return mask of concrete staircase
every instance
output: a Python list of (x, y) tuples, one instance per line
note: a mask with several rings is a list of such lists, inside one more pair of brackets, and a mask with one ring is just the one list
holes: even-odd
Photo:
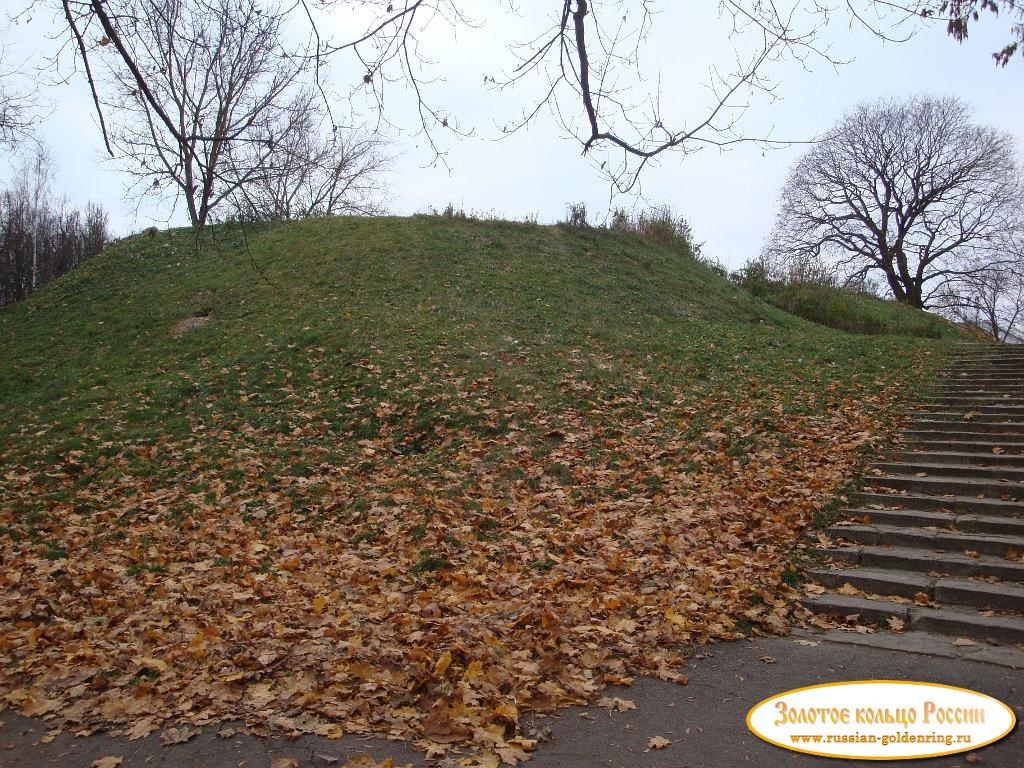
[(808, 571), (808, 577), (829, 590), (802, 601), (813, 612), (845, 617), (857, 614), (860, 622), (891, 623), (909, 630), (920, 630), (999, 643), (1024, 643), (1024, 347), (964, 345), (955, 356), (940, 394), (922, 403), (892, 457), (871, 467), (863, 490), (842, 513), (845, 521), (827, 530), (835, 545), (816, 550), (829, 565)]

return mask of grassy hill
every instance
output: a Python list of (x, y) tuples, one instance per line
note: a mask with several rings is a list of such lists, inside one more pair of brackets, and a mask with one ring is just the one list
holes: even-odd
[(187, 231), (128, 239), (0, 316), (0, 527), (5, 638), (0, 648), (0, 698), (28, 713), (48, 712), (57, 724), (150, 731), (164, 722), (240, 717), (306, 732), (341, 727), (487, 748), (530, 749), (516, 733), (514, 713), (582, 701), (610, 682), (640, 671), (677, 679), (686, 642), (781, 628), (789, 610), (782, 574), (793, 539), (848, 475), (861, 451), (883, 435), (941, 362), (953, 334), (943, 322), (871, 302), (872, 327), (905, 334), (852, 334), (799, 319), (740, 290), (685, 254), (625, 234), (511, 223), (415, 217), (315, 220), (257, 230), (218, 228), (198, 246)]

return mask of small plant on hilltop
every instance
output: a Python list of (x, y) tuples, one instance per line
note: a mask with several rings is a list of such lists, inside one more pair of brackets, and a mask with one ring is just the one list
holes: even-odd
[(569, 227), (581, 229), (589, 227), (587, 209), (585, 203), (581, 202), (566, 204), (566, 219), (563, 223)]
[(661, 204), (646, 211), (632, 212), (622, 208), (613, 209), (607, 227), (612, 231), (634, 234), (647, 241), (671, 247), (714, 268), (718, 267), (717, 262), (709, 262), (701, 258), (702, 243), (695, 242), (692, 228), (684, 217), (675, 213), (669, 205)]

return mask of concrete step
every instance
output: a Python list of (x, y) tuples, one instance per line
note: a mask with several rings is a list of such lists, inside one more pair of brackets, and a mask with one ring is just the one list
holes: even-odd
[(1011, 409), (1005, 408), (983, 412), (978, 409), (968, 409), (958, 412), (947, 407), (937, 408), (922, 407), (915, 411), (915, 421), (960, 421), (975, 424), (983, 424), (1024, 423), (1024, 408)]
[(1024, 393), (1024, 384), (1017, 375), (1010, 377), (964, 378), (949, 380), (942, 383), (936, 391), (936, 395), (949, 395), (985, 393), (992, 394), (1014, 394), (1019, 395)]
[[(902, 433), (903, 440), (909, 443), (931, 442), (962, 443), (979, 443), (986, 444), (989, 452), (1000, 453), (1009, 451), (1018, 452), (1024, 450), (1024, 435), (1015, 435), (1011, 434), (1003, 435), (981, 432), (921, 430), (911, 427)], [(1000, 450), (993, 451), (997, 446)]]
[(834, 561), (868, 568), (891, 569), (909, 572), (965, 577), (981, 576), (995, 577), (1007, 582), (1024, 584), (1024, 562), (991, 555), (970, 556), (958, 553), (933, 551), (910, 547), (864, 545), (862, 546), (828, 547), (816, 548), (815, 553)]
[[(872, 466), (870, 473), (879, 472), (885, 475), (903, 475), (945, 477), (953, 477), (1013, 481), (1024, 481), (1024, 465), (1019, 466), (1007, 465), (993, 466), (974, 463), (958, 463), (918, 461), (901, 462), (880, 462)], [(868, 474), (865, 479), (870, 480), (872, 475)]]
[[(1009, 500), (1024, 501), (1024, 486), (1018, 481), (1008, 481), (962, 477), (927, 476), (921, 477), (914, 475), (886, 475), (864, 477), (865, 489), (889, 489), (927, 495), (945, 496), (950, 495)], [(1024, 505), (1020, 512), (1024, 515)]]
[(963, 496), (937, 496), (907, 493), (883, 493), (862, 491), (854, 494), (852, 498), (859, 506), (894, 509), (911, 509), (929, 511), (946, 511), (987, 515), (993, 516), (1024, 517), (1024, 507), (1018, 502)]
[(1024, 642), (1024, 618), (1019, 616), (997, 615), (985, 615), (966, 609), (938, 608), (908, 608), (909, 626), (912, 630), (933, 632), (960, 637), (965, 637), (997, 644), (1001, 643), (1014, 644)]
[(1024, 357), (1018, 356), (1009, 357), (989, 356), (976, 359), (951, 359), (941, 371), (958, 371), (985, 370), (995, 368), (1015, 368), (1024, 365)]
[(938, 379), (944, 384), (973, 384), (993, 382), (1000, 384), (1006, 382), (1019, 382), (1024, 376), (1024, 371), (1016, 364), (1011, 365), (991, 366), (984, 368), (958, 369), (945, 371)]
[(925, 593), (930, 599), (935, 578), (922, 573), (903, 573), (898, 571), (878, 568), (853, 567), (849, 568), (829, 569), (825, 568), (808, 571), (807, 576), (813, 581), (833, 589), (849, 584), (859, 590), (872, 594), (912, 598), (919, 593)]
[(921, 407), (935, 407), (942, 406), (960, 409), (1009, 408), (1013, 409), (1024, 408), (1024, 398), (1006, 395), (1000, 396), (961, 397), (953, 396), (938, 396), (921, 399), (920, 403)]
[(823, 595), (802, 598), (800, 602), (810, 611), (844, 620), (855, 617), (859, 622), (884, 624), (889, 617), (903, 621), (905, 628), (998, 643), (1024, 643), (1024, 618), (1017, 616), (985, 615), (972, 610), (948, 608), (921, 608), (886, 600), (872, 600), (860, 597), (827, 593)]
[(801, 604), (813, 613), (825, 615), (843, 620), (855, 617), (859, 622), (884, 624), (888, 618), (900, 619), (905, 624), (909, 621), (908, 605), (882, 600), (871, 600), (862, 597), (827, 593), (822, 595), (806, 596), (800, 599)]
[(945, 529), (976, 533), (988, 533), (1024, 537), (1024, 516), (1015, 518), (1009, 517), (916, 510), (868, 509), (845, 509), (840, 511), (847, 522), (894, 526)]
[(872, 546), (891, 546), (914, 547), (937, 550), (946, 552), (986, 554), (1016, 560), (1024, 551), (1024, 537), (1003, 534), (975, 533), (955, 530), (916, 528), (877, 524), (837, 524), (826, 529), (830, 536)]
[(969, 385), (964, 383), (944, 385), (936, 392), (936, 396), (949, 396), (973, 398), (982, 397), (998, 397), (1003, 396), (1018, 397), (1024, 394), (1024, 385), (1019, 383), (1011, 384), (988, 382), (986, 383), (973, 383)]
[(925, 598), (929, 601), (952, 606), (966, 606), (1016, 612), (1024, 611), (1024, 586), (1017, 584), (995, 583), (977, 580), (869, 567), (854, 567), (850, 568), (815, 569), (808, 572), (809, 579), (830, 588), (839, 588), (847, 584), (868, 594), (904, 597), (914, 599)]
[(989, 378), (998, 377), (1019, 378), (1023, 369), (1019, 361), (992, 361), (987, 363), (959, 364), (949, 365), (939, 371), (939, 376), (943, 380), (955, 380), (975, 378)]
[(983, 453), (978, 453), (951, 451), (937, 451), (933, 452), (913, 451), (899, 451), (892, 454), (892, 463), (898, 463), (904, 465), (935, 463), (948, 466), (964, 466), (968, 465), (994, 469), (1019, 469), (1024, 468), (1024, 455), (1003, 454), (994, 454), (990, 451)]
[(962, 436), (952, 437), (936, 437), (936, 433), (923, 433), (917, 436), (904, 433), (905, 448), (917, 451), (940, 452), (973, 453), (989, 456), (995, 455), (1024, 456), (1024, 442), (1008, 441), (1001, 441), (996, 445), (990, 440), (978, 440), (966, 439)]
[(940, 381), (940, 386), (947, 391), (952, 390), (968, 390), (997, 388), (1020, 389), (1022, 385), (1019, 377), (1014, 375), (1001, 376), (997, 374), (991, 375), (959, 376)]
[(937, 370), (942, 373), (974, 371), (983, 371), (997, 369), (1006, 369), (1013, 370), (1022, 365), (1022, 359), (1018, 357), (1009, 358), (991, 357), (985, 357), (978, 359), (955, 359), (949, 360)]
[(921, 401), (910, 415), (912, 417), (918, 417), (936, 410), (944, 410), (958, 414), (956, 418), (961, 418), (963, 414), (975, 412), (979, 413), (990, 412), (994, 413), (1005, 412), (1012, 414), (1024, 412), (1024, 400), (1017, 398), (944, 398), (935, 398), (928, 401)]
[(1018, 613), (1024, 612), (1024, 586), (1004, 583), (991, 583), (987, 581), (943, 577), (935, 580), (932, 593), (933, 601), (942, 605), (976, 607)]
[(955, 419), (936, 419), (914, 418), (908, 426), (908, 434), (924, 432), (961, 435), (966, 434), (978, 435), (986, 439), (995, 439), (1011, 436), (1024, 441), (1024, 421), (1004, 420), (994, 423), (977, 422), (973, 420)]

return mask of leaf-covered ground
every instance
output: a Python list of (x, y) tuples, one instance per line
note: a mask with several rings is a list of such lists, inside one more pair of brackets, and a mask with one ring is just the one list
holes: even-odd
[[(269, 232), (242, 250), (188, 257), (184, 239), (151, 245), (131, 240), (0, 319), (0, 395), (11, 404), (0, 455), (0, 696), (8, 706), (77, 733), (109, 728), (136, 737), (160, 729), (240, 719), (253, 728), (338, 735), (371, 732), (412, 740), (431, 751), (460, 746), (497, 753), (506, 763), (525, 758), (533, 744), (517, 732), (518, 716), (594, 698), (606, 686), (642, 673), (685, 682), (684, 658), (689, 643), (785, 630), (791, 607), (785, 572), (793, 543), (871, 445), (885, 434), (941, 357), (942, 344), (896, 337), (853, 337), (791, 319), (730, 287), (699, 265), (635, 241), (535, 227), (418, 220), (314, 223)], [(197, 308), (211, 320), (184, 334), (175, 328)]]

